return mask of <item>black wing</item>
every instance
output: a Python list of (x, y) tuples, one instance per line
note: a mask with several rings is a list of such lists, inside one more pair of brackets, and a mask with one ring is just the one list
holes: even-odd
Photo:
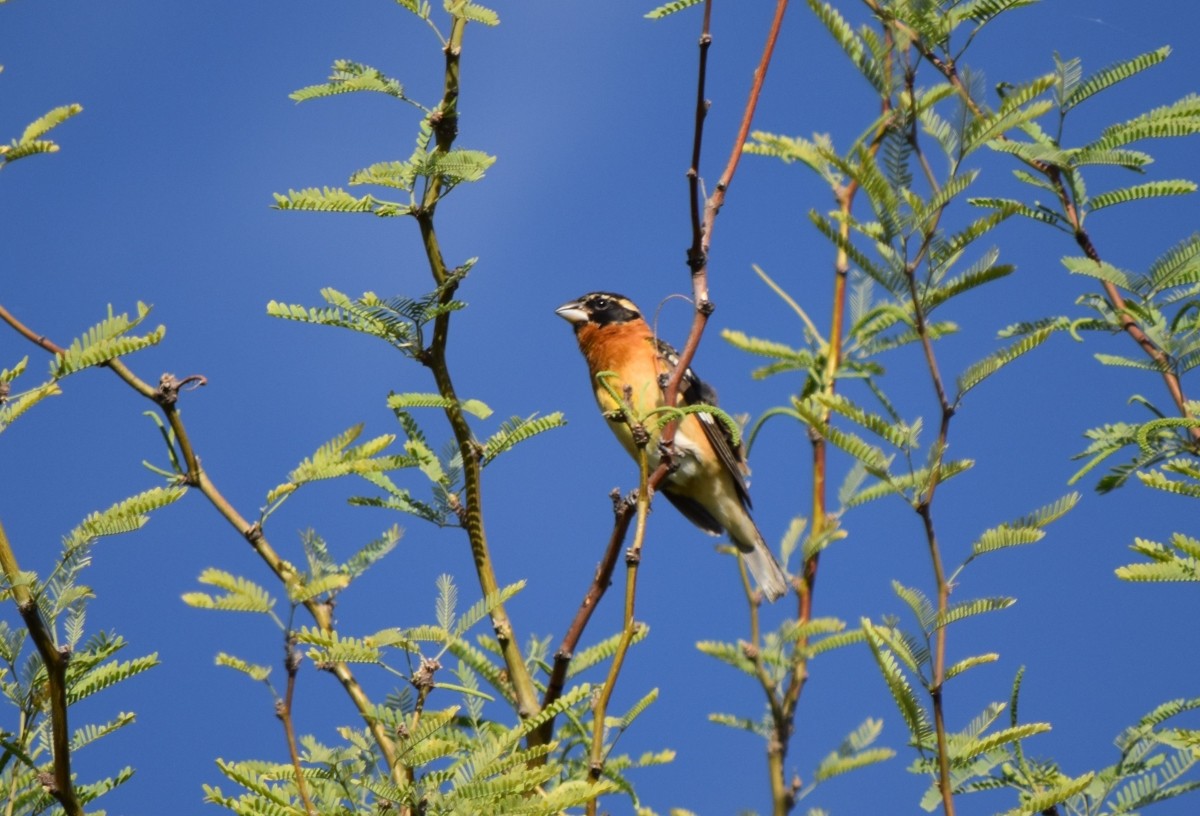
[[(746, 508), (751, 508), (751, 500), (745, 480), (748, 471), (741, 444), (735, 445), (731, 433), (725, 424), (708, 413), (699, 413), (695, 415), (723, 465), (733, 479), (740, 500)], [(680, 383), (680, 394), (684, 405), (718, 405), (716, 391), (696, 375), (690, 366), (684, 373)], [(656, 340), (660, 357), (666, 362), (669, 373), (673, 373), (679, 363), (679, 356), (675, 349), (663, 340)], [(699, 526), (708, 527), (682, 508), (678, 508)]]

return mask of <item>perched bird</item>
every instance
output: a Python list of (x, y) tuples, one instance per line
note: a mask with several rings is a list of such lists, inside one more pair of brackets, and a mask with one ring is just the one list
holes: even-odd
[[(767, 599), (774, 601), (788, 591), (788, 580), (749, 514), (751, 503), (745, 480), (748, 471), (740, 444), (735, 446), (727, 427), (709, 413), (685, 414), (674, 435), (675, 466), (660, 490), (689, 521), (714, 536), (726, 532), (744, 556), (747, 566)], [(611, 428), (626, 450), (636, 458), (638, 452), (631, 426), (622, 415), (622, 401), (627, 403), (636, 419), (663, 405), (665, 381), (678, 364), (678, 355), (670, 345), (656, 338), (634, 303), (621, 295), (596, 291), (559, 307), (555, 312), (571, 323), (592, 378), (596, 399)], [(688, 368), (681, 380), (677, 405), (717, 404), (715, 392)], [(652, 435), (648, 448), (652, 470), (661, 460), (654, 423), (646, 423)], [(606, 387), (595, 376), (606, 370), (615, 374)]]

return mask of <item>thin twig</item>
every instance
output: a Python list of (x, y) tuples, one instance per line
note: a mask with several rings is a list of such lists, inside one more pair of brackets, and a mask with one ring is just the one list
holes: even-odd
[[(461, 454), (465, 499), (461, 518), (468, 537), (477, 575), (484, 597), (493, 596), (500, 590), (493, 566), (483, 520), (482, 503), (482, 453), (460, 404), (446, 358), (451, 313), (443, 311), (435, 318), (433, 335), (429, 347), (421, 351), (421, 360), (432, 373), (440, 395), (445, 398), (444, 411)], [(517, 703), (517, 714), (524, 720), (540, 711), (537, 690), (514, 635), (514, 630), (503, 604), (496, 604), (489, 614)], [(434, 118), (435, 152), (450, 151), (457, 134), (460, 59), (466, 19), (455, 16), (445, 50), (446, 61), (443, 97)], [(444, 306), (451, 301), (457, 288), (453, 270), (447, 268), (432, 219), (443, 187), (442, 177), (435, 176), (428, 181), (421, 206), (416, 215), (432, 276), (440, 291), (440, 303)]]
[(277, 715), (282, 722), (296, 781), (297, 791), (305, 811), (310, 816), (317, 816), (318, 812), (310, 799), (307, 783), (301, 763), (293, 722), (293, 703), (296, 681), (301, 659), (294, 633), (288, 631), (285, 637), (285, 667), (287, 678), (285, 697), (277, 705)]
[(49, 628), (42, 618), (35, 598), (21, 578), (19, 565), (2, 524), (0, 524), (0, 567), (21, 616), (46, 669), (46, 694), (51, 720), (51, 742), (53, 757), (53, 775), (43, 780), (42, 784), (62, 807), (67, 816), (83, 816), (84, 811), (74, 788), (71, 770), (71, 739), (68, 723), (68, 710), (66, 676), (69, 654), (59, 649)]
[[(185, 483), (196, 487), (217, 511), (253, 548), (258, 555), (285, 586), (299, 582), (301, 578), (292, 565), (277, 554), (259, 525), (247, 521), (223, 495), (200, 466), (198, 457), (193, 450), (189, 434), (173, 401), (164, 404), (162, 392), (139, 378), (119, 360), (110, 360), (105, 366), (137, 392), (159, 406), (173, 431), (187, 469), (182, 478)], [(373, 714), (374, 707), (347, 664), (337, 661), (329, 666), (330, 671), (336, 676), (370, 730), (392, 772), (394, 781), (403, 781), (404, 769), (397, 759), (394, 743), (387, 731)], [(40, 347), (52, 353), (61, 353), (62, 347), (31, 330), (0, 305), (0, 319)], [(303, 604), (323, 632), (332, 631), (332, 615), (327, 605), (311, 599)]]
[[(635, 618), (636, 585), (650, 507), (651, 492), (648, 485), (650, 477), (648, 444), (652, 443), (648, 440), (639, 448), (639, 488), (636, 506), (636, 521), (633, 544), (626, 552), (626, 584), (622, 633), (603, 686), (596, 695), (593, 704), (593, 729), (588, 778), (593, 784), (603, 776), (605, 723), (609, 703), (628, 650), (638, 630)], [(592, 797), (587, 803), (586, 810), (587, 816), (596, 816), (599, 797)]]

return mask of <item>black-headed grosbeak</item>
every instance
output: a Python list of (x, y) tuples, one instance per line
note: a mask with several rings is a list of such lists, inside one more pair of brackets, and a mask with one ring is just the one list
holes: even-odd
[[(743, 555), (748, 568), (768, 600), (776, 600), (787, 592), (788, 580), (750, 516), (750, 499), (745, 480), (748, 471), (740, 444), (735, 446), (727, 427), (709, 413), (685, 414), (674, 435), (675, 466), (660, 489), (669, 501), (690, 521), (713, 536), (726, 532)], [(610, 427), (630, 455), (638, 457), (632, 429), (622, 410), (631, 410), (635, 420), (664, 405), (664, 384), (678, 363), (678, 355), (670, 345), (656, 338), (634, 303), (621, 295), (597, 291), (560, 306), (555, 312), (571, 323), (592, 377), (596, 399)], [(717, 404), (715, 392), (688, 368), (680, 383), (678, 405)], [(660, 460), (656, 430), (647, 428), (652, 434), (648, 448), (652, 470)], [(605, 370), (615, 373), (607, 388), (596, 376)], [(629, 404), (624, 407), (614, 394)]]

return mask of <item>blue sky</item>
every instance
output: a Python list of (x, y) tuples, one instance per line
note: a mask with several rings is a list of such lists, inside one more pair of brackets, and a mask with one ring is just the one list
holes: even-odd
[[(13, 164), (0, 177), (0, 304), (63, 345), (105, 314), (147, 301), (168, 331), (163, 344), (130, 360), (141, 376), (204, 374), (208, 387), (185, 395), (183, 413), (207, 472), (244, 514), (254, 516), (267, 491), (322, 442), (360, 421), (372, 436), (397, 430), (384, 401), (389, 390), (432, 390), (426, 372), (359, 336), (268, 319), (268, 300), (317, 304), (319, 288), (415, 295), (429, 288), (414, 224), (402, 219), (282, 213), (269, 209), (273, 191), (343, 183), (353, 169), (408, 155), (415, 131), (413, 108), (359, 95), (296, 106), (286, 94), (324, 79), (334, 59), (353, 58), (402, 79), (413, 97), (432, 103), (440, 95), (441, 61), (432, 34), (394, 4), (378, 0), (187, 4), (132, 1), (104, 4), (15, 1), (0, 8), (0, 136), (7, 140), (50, 107), (78, 101), (85, 111), (53, 133), (63, 151)], [(455, 191), (438, 214), (450, 261), (481, 258), (462, 295), (472, 306), (456, 318), (451, 355), (461, 393), (487, 401), (499, 417), (564, 410), (570, 424), (513, 452), (487, 471), (487, 522), (502, 583), (530, 579), (509, 610), (520, 631), (560, 639), (609, 533), (609, 489), (634, 485), (635, 472), (598, 417), (570, 331), (552, 309), (595, 288), (627, 293), (650, 311), (668, 294), (686, 292), (687, 197), (698, 14), (653, 23), (640, 18), (652, 3), (524, 2), (499, 5), (500, 28), (468, 27), (464, 54), (460, 144), (499, 156), (484, 182)], [(1134, 486), (1102, 498), (1084, 484), (1082, 503), (1039, 544), (978, 563), (962, 577), (962, 597), (1015, 594), (1015, 607), (953, 629), (951, 655), (998, 651), (1002, 660), (949, 688), (949, 725), (960, 728), (990, 701), (1006, 699), (1014, 672), (1026, 665), (1022, 719), (1052, 721), (1055, 730), (1025, 746), (1077, 773), (1112, 762), (1111, 738), (1159, 701), (1196, 694), (1200, 662), (1182, 630), (1196, 603), (1193, 588), (1121, 584), (1113, 575), (1136, 535), (1161, 541), (1176, 531), (1195, 532), (1191, 504)], [(105, 802), (109, 813), (203, 812), (200, 784), (221, 782), (213, 759), (287, 756), (268, 693), (212, 661), (221, 649), (267, 664), (279, 658), (278, 633), (264, 621), (192, 610), (179, 600), (209, 565), (269, 583), (267, 571), (198, 494), (158, 514), (140, 534), (102, 541), (88, 579), (98, 595), (88, 621), (126, 636), (130, 654), (159, 653), (161, 667), (88, 703), (95, 720), (133, 708), (140, 722), (77, 763), (85, 777), (133, 764), (138, 777)], [(761, 712), (754, 684), (694, 650), (696, 640), (745, 637), (745, 608), (731, 563), (666, 504), (653, 514), (637, 612), (653, 632), (632, 654), (613, 705), (623, 708), (657, 685), (662, 698), (620, 745), (626, 751), (676, 748), (675, 764), (638, 774), (646, 804), (710, 814), (769, 807), (761, 743), (705, 721), (709, 711)], [(1125, 338), (1074, 343), (1062, 336), (974, 393), (955, 422), (952, 451), (979, 464), (944, 491), (939, 520), (949, 562), (958, 563), (979, 531), (1063, 496), (1087, 427), (1139, 416), (1124, 401), (1134, 391), (1164, 402), (1158, 382), (1096, 365), (1093, 352), (1126, 350)], [(833, 253), (805, 216), (832, 207), (828, 192), (801, 169), (750, 156), (743, 163), (715, 229), (710, 284), (717, 309), (695, 367), (719, 389), (726, 409), (756, 415), (787, 400), (796, 379), (750, 380), (758, 362), (723, 344), (716, 331), (726, 327), (799, 345), (801, 326), (750, 270), (758, 263), (826, 324)], [(156, 483), (141, 461), (165, 459), (147, 404), (103, 370), (81, 375), (0, 438), (0, 517), (25, 568), (45, 570), (65, 533), (86, 514)], [(1165, 64), (1115, 90), (1074, 124), (1084, 135), (1195, 90), (1200, 68), (1193, 3), (1049, 0), (1000, 21), (972, 53), (991, 84), (1050, 71), (1053, 53), (1082, 57), (1086, 71), (1169, 43), (1176, 51)], [(271, 537), (300, 559), (297, 531), (312, 526), (346, 554), (398, 520), (408, 531), (398, 551), (338, 605), (342, 627), (357, 632), (430, 620), (438, 574), (455, 574), (464, 600), (476, 595), (464, 536), (343, 503), (361, 487), (334, 483), (307, 488), (272, 520)], [(881, 743), (901, 751), (890, 764), (830, 783), (805, 802), (841, 814), (914, 812), (925, 781), (906, 773), (905, 729), (865, 648), (819, 659), (806, 689), (788, 765), (802, 776), (868, 715), (886, 719)], [(787, 135), (829, 131), (840, 145), (857, 134), (876, 104), (803, 3), (792, 4), (755, 125)], [(890, 581), (931, 587), (918, 520), (897, 501), (870, 506), (845, 519), (850, 535), (822, 560), (816, 612), (853, 621), (902, 611)], [(965, 331), (940, 350), (952, 372), (986, 353), (997, 330), (1014, 321), (1070, 312), (1087, 282), (1069, 277), (1057, 259), (1075, 251), (1066, 238), (1029, 223), (1009, 224), (995, 239), (1019, 273), (950, 307)], [(712, 183), (726, 158), (773, 3), (717, 4), (704, 175)], [(792, 515), (808, 512), (807, 442), (801, 427), (769, 424), (753, 454), (756, 521), (777, 542)], [(1101, 212), (1089, 226), (1106, 259), (1136, 270), (1197, 228), (1193, 197)], [(298, 730), (325, 736), (356, 717), (330, 677), (308, 669), (297, 692)], [(908, 416), (934, 416), (929, 387), (912, 355), (893, 359), (892, 386)], [(1153, 145), (1152, 179), (1196, 176), (1195, 141)], [(660, 333), (682, 344), (690, 315), (680, 299), (662, 309)], [(0, 331), (0, 368), (28, 355), (42, 372), (36, 349)], [(617, 631), (620, 610), (608, 598), (586, 641)], [(1011, 799), (960, 800), (962, 814), (1007, 809)], [(1008, 164), (989, 162), (980, 183), (1008, 186)], [(1155, 813), (1194, 813), (1185, 799)], [(773, 624), (789, 614), (782, 603), (766, 613)]]

